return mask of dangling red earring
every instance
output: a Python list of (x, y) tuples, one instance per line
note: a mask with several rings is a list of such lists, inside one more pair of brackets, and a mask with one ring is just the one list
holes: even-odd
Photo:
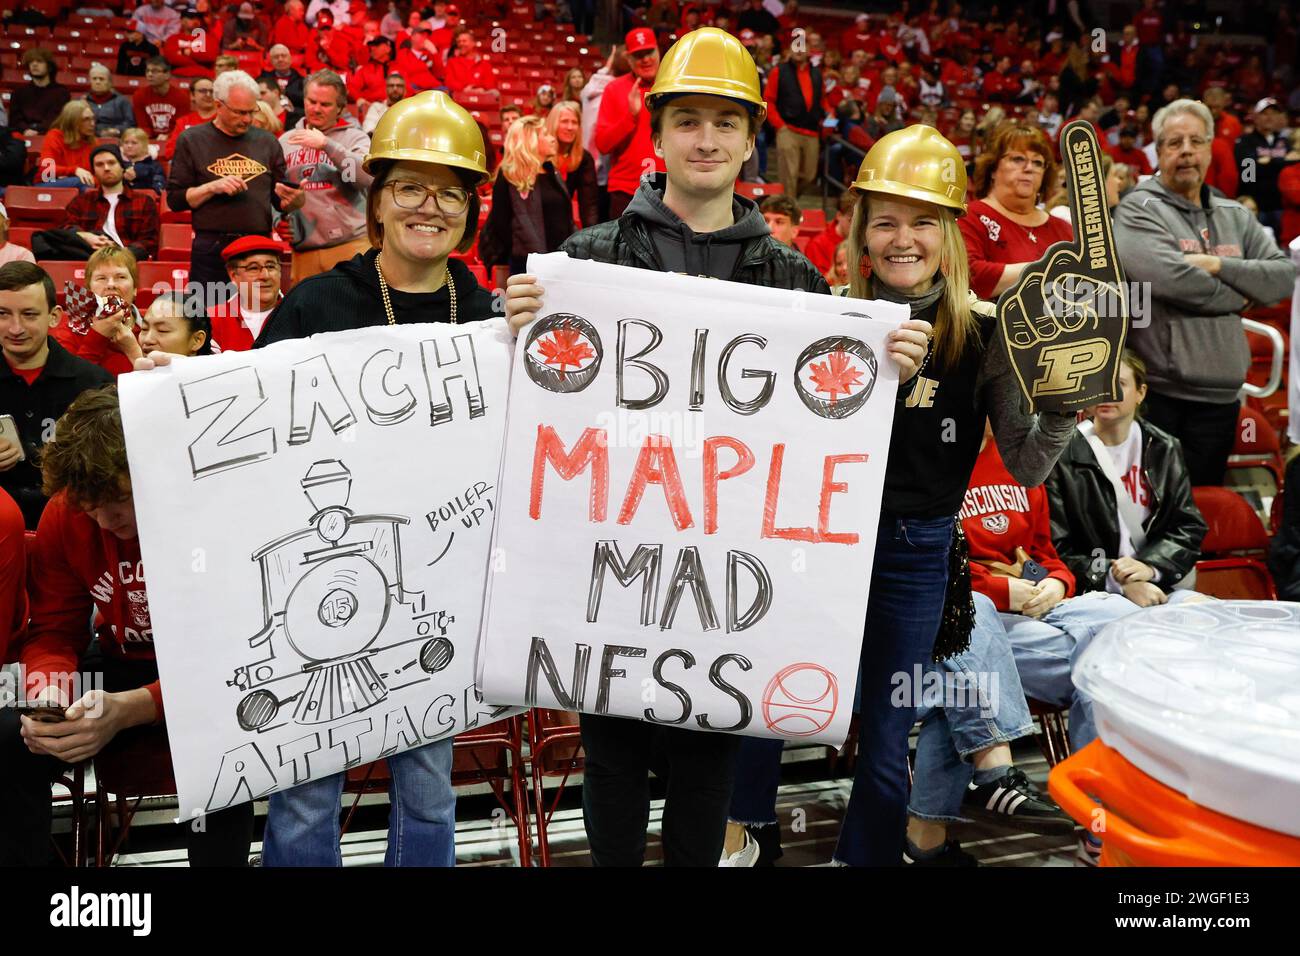
[(871, 264), (868, 253), (863, 253), (860, 258), (859, 267), (859, 273), (862, 278), (869, 279), (872, 274)]

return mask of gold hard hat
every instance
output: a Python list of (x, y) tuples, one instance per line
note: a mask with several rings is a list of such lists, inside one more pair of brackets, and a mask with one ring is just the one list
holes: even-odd
[(478, 174), (480, 182), (488, 177), (486, 150), (481, 129), (467, 111), (442, 91), (426, 91), (395, 103), (381, 117), (372, 136), (370, 151), (362, 164), (366, 172), (372, 172), (373, 163), (383, 160), (435, 163), (463, 169)]
[(761, 124), (766, 114), (766, 104), (762, 95), (757, 66), (752, 56), (737, 38), (718, 28), (703, 27), (684, 35), (664, 54), (653, 86), (646, 99), (651, 109), (656, 108), (659, 99), (670, 94), (703, 94), (720, 96), (746, 103), (755, 108), (757, 121)]
[(964, 161), (955, 146), (932, 127), (917, 124), (888, 134), (877, 141), (864, 158), (852, 188), (861, 191), (869, 191), (921, 200), (951, 209), (959, 216), (966, 212), (967, 175)]

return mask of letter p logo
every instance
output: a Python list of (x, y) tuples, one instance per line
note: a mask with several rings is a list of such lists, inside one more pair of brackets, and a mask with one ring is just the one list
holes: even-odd
[(1044, 374), (1033, 383), (1032, 391), (1034, 396), (1077, 392), (1084, 377), (1106, 369), (1110, 356), (1111, 345), (1104, 337), (1077, 342), (1045, 347), (1040, 353), (1038, 366), (1044, 370)]

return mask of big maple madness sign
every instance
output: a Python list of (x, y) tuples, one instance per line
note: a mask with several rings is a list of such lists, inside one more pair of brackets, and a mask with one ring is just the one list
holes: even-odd
[(489, 701), (614, 715), (705, 730), (840, 742), (846, 733), (853, 697), (898, 377), (885, 352), (885, 334), (908, 316), (901, 306), (662, 274), (553, 256), (531, 256), (528, 267), (546, 287), (544, 312), (517, 341), (486, 618), (477, 663), (480, 690)]

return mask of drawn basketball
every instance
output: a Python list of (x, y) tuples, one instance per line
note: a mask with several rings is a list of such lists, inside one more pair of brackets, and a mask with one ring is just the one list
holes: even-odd
[(529, 378), (544, 389), (558, 393), (569, 393), (582, 391), (593, 381), (599, 369), (603, 355), (603, 349), (600, 337), (594, 326), (579, 316), (566, 313), (555, 313), (535, 321), (530, 328), (524, 347), (525, 352), (524, 367)]
[(768, 729), (786, 736), (811, 736), (828, 729), (835, 715), (838, 702), (838, 685), (835, 677), (828, 669), (808, 661), (789, 665), (778, 672), (767, 685), (762, 700), (764, 721)]
[(796, 361), (795, 374), (796, 390), (802, 402), (817, 415), (833, 420), (847, 418), (863, 406), (872, 393), (878, 370), (878, 361), (872, 349), (862, 341), (848, 336), (830, 336), (814, 342), (803, 351)]

